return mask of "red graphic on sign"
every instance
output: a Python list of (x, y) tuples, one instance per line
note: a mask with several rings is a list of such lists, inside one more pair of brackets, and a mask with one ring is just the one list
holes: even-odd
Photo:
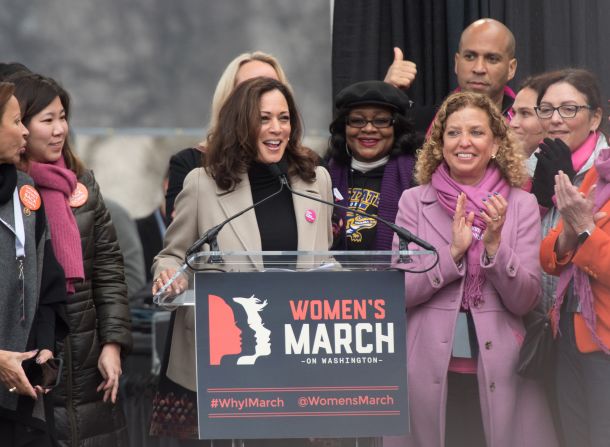
[(230, 306), (220, 297), (213, 295), (209, 295), (208, 305), (209, 309), (209, 330), (210, 352), (210, 365), (220, 365), (223, 356), (241, 353), (241, 331), (236, 324), (234, 312)]

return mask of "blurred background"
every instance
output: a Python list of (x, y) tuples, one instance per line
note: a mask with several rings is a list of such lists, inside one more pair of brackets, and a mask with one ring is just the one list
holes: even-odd
[(331, 3), (327, 0), (222, 0), (130, 0), (77, 0), (30, 0), (26, 1), (0, 0), (0, 53), (2, 62), (22, 62), (32, 70), (56, 78), (72, 95), (71, 127), (76, 152), (94, 172), (105, 196), (122, 204), (135, 219), (148, 214), (158, 205), (162, 195), (161, 183), (170, 156), (181, 149), (195, 145), (204, 138), (214, 88), (225, 66), (240, 53), (258, 50), (272, 54), (280, 61), (294, 89), (297, 103), (303, 116), (308, 146), (323, 152), (328, 137), (327, 130), (331, 115)]

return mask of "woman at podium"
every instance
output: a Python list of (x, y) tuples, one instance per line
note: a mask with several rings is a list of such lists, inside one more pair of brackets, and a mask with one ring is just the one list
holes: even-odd
[[(291, 92), (283, 83), (270, 78), (255, 78), (239, 84), (225, 102), (219, 113), (217, 125), (209, 137), (204, 166), (191, 171), (185, 179), (183, 191), (177, 196), (174, 219), (167, 231), (163, 249), (155, 259), (153, 294), (157, 292), (183, 263), (186, 250), (206, 231), (269, 196), (273, 197), (233, 220), (218, 235), (219, 250), (257, 251), (264, 250), (327, 250), (332, 242), (331, 219), (332, 207), (294, 195), (285, 187), (276, 195), (281, 187), (280, 176), (268, 166), (280, 163), (287, 166), (287, 177), (292, 189), (332, 202), (330, 176), (324, 168), (317, 166), (317, 155), (301, 145), (302, 123)], [(197, 440), (196, 389), (194, 335), (194, 308), (186, 305), (176, 311), (171, 337), (169, 354), (154, 403), (151, 432), (157, 435)], [(287, 445), (285, 440), (247, 442), (247, 445)], [(310, 445), (310, 440), (290, 440), (290, 445)], [(207, 441), (192, 441), (198, 445)], [(215, 440), (214, 446), (223, 445)]]
[[(522, 317), (539, 302), (541, 274), (538, 255), (541, 240), (539, 211), (535, 197), (520, 188), (527, 176), (521, 153), (512, 142), (505, 121), (489, 98), (475, 93), (464, 92), (451, 95), (442, 105), (432, 126), (430, 137), (418, 155), (415, 177), (420, 186), (405, 191), (400, 200), (396, 222), (438, 247), (438, 265), (425, 273), (405, 273), (407, 320), (408, 385), (411, 433), (406, 439), (388, 441), (383, 445), (420, 446), (557, 446), (550, 415), (539, 383), (518, 376), (516, 370), (519, 351), (525, 333)], [(398, 267), (420, 270), (431, 260), (424, 255), (413, 262)]]

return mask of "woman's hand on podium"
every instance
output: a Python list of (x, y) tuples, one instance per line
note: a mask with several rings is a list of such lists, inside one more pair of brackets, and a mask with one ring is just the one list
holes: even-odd
[[(152, 292), (154, 296), (161, 288), (162, 288), (166, 285), (175, 274), (176, 270), (171, 268), (162, 271), (159, 275), (153, 282)], [(186, 290), (187, 285), (184, 277), (180, 276), (174, 280), (167, 292), (173, 295), (178, 295)]]

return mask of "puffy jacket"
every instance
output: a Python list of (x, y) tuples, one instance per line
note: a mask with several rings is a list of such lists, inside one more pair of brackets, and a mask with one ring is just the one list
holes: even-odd
[(103, 345), (110, 342), (120, 344), (122, 357), (129, 352), (132, 344), (130, 317), (122, 257), (114, 228), (92, 172), (87, 171), (77, 180), (87, 187), (88, 198), (85, 204), (73, 210), (80, 232), (83, 257), (85, 281), (75, 284), (75, 293), (68, 296), (67, 310), (70, 333), (60, 351), (64, 359), (64, 367), (61, 384), (53, 391), (55, 422), (60, 445), (73, 447), (82, 446), (92, 447), (99, 446), (128, 447), (128, 441), (126, 421), (120, 405), (102, 402), (103, 394), (95, 391), (103, 379), (97, 367), (98, 358)]

